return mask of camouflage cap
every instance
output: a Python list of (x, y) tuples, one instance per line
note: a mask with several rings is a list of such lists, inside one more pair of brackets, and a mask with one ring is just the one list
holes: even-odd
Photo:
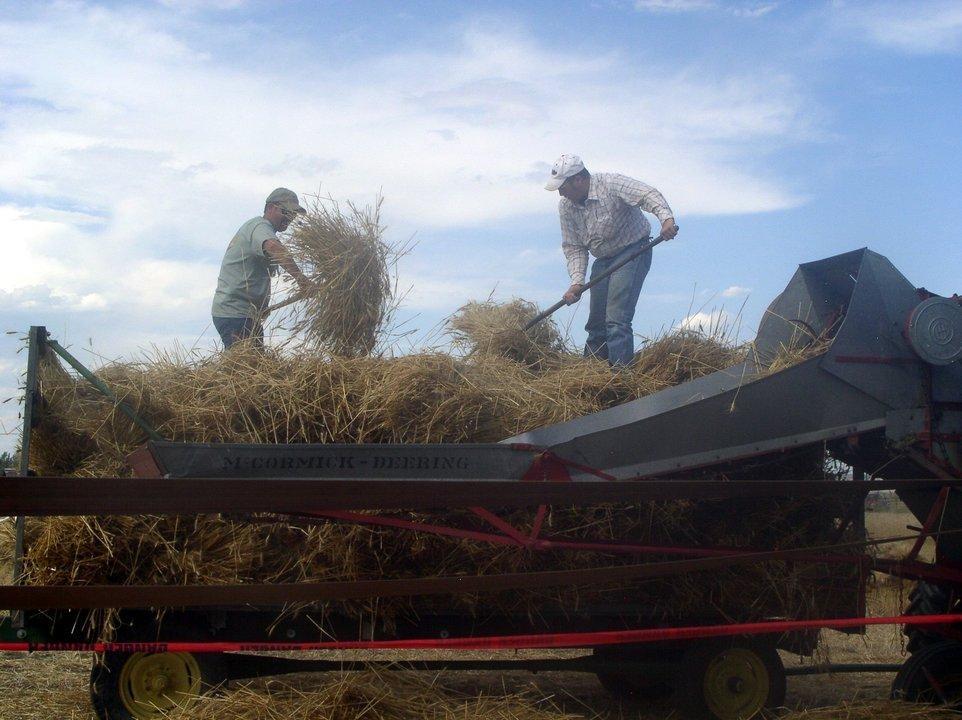
[(293, 213), (302, 214), (307, 211), (299, 204), (297, 195), (292, 191), (286, 188), (280, 187), (273, 190), (266, 199), (266, 203), (279, 205), (283, 209)]

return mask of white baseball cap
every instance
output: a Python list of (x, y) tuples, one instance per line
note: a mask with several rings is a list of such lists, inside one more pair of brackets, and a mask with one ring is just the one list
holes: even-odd
[(583, 162), (579, 156), (571, 154), (563, 154), (558, 159), (553, 166), (551, 172), (551, 177), (545, 185), (545, 189), (549, 191), (555, 191), (569, 178), (579, 173), (585, 169)]

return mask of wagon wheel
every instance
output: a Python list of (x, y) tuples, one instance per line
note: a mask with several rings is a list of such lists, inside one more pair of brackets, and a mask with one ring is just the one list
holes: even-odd
[[(672, 694), (672, 688), (668, 679), (673, 673), (669, 671), (655, 674), (649, 674), (629, 670), (606, 669), (596, 671), (596, 675), (603, 688), (614, 698), (628, 705), (642, 704), (648, 701), (664, 699)], [(667, 670), (676, 663), (676, 659), (666, 658), (664, 651), (656, 652), (646, 648), (600, 647), (594, 649), (592, 655), (616, 668), (620, 661), (639, 661), (663, 666)]]
[(686, 717), (715, 720), (744, 720), (763, 716), (783, 703), (786, 690), (786, 678), (783, 665), (774, 647), (763, 643), (734, 639), (726, 642), (699, 643), (687, 650), (682, 658), (676, 690), (676, 704)]
[(891, 693), (892, 698), (906, 701), (946, 705), (956, 709), (962, 707), (962, 643), (952, 640), (944, 640), (924, 646), (911, 655), (903, 664), (893, 681)]
[(185, 707), (205, 691), (223, 682), (226, 676), (221, 656), (217, 654), (167, 653), (135, 653), (107, 652), (99, 663), (95, 658), (90, 677), (90, 691), (93, 708), (101, 720), (159, 720), (178, 707)]
[[(955, 594), (938, 585), (920, 581), (909, 594), (909, 604), (905, 611), (905, 615), (933, 615), (959, 611), (960, 602)], [(906, 648), (910, 653), (916, 653), (926, 646), (940, 642), (945, 638), (937, 632), (915, 625), (906, 625), (903, 631), (908, 640)]]

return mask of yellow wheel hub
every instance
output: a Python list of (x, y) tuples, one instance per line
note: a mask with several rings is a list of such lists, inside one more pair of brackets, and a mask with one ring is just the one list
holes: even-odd
[(752, 649), (735, 647), (727, 650), (714, 657), (708, 665), (704, 678), (704, 696), (708, 707), (715, 716), (723, 720), (746, 720), (753, 717), (764, 708), (769, 695), (770, 681), (769, 673), (762, 659)]
[(201, 671), (195, 658), (190, 653), (133, 653), (123, 667), (118, 681), (121, 700), (130, 714), (138, 720), (152, 720), (163, 717), (172, 709), (186, 705), (192, 698), (198, 696), (201, 690)]

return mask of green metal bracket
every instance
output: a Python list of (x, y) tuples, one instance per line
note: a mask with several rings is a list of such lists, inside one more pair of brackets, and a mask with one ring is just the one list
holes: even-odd
[[(112, 392), (106, 384), (57, 342), (51, 339), (44, 326), (31, 326), (28, 336), (28, 354), (25, 384), (24, 403), (19, 473), (21, 477), (29, 476), (29, 460), (32, 430), (34, 422), (34, 409), (38, 400), (38, 374), (40, 360), (49, 349), (55, 352), (123, 412), (153, 440), (160, 441), (164, 439), (152, 426)], [(15, 544), (12, 571), (12, 584), (21, 584), (23, 575), (23, 554), (25, 527), (25, 518), (21, 516), (15, 519)], [(0, 622), (0, 640), (11, 634), (20, 640), (24, 629), (23, 612), (17, 611), (7, 620)]]
[(131, 407), (121, 400), (110, 390), (106, 384), (65, 349), (55, 340), (47, 338), (45, 344), (69, 364), (83, 377), (125, 414), (154, 441), (163, 441), (164, 439), (149, 423), (138, 415)]
[(25, 627), (13, 617), (9, 617), (0, 619), (0, 642), (33, 642), (38, 643), (48, 641), (49, 637), (38, 629), (33, 627)]
[[(31, 326), (28, 335), (28, 356), (24, 397), (23, 424), (21, 442), (19, 470), (20, 476), (25, 477), (29, 475), (29, 460), (31, 436), (33, 424), (33, 411), (37, 401), (37, 381), (39, 362), (47, 335), (45, 328), (40, 326)], [(19, 515), (15, 520), (15, 542), (12, 575), (12, 584), (21, 584), (23, 571), (23, 552), (25, 529), (25, 518)], [(19, 632), (23, 627), (23, 613), (17, 610), (10, 618), (10, 625)]]

